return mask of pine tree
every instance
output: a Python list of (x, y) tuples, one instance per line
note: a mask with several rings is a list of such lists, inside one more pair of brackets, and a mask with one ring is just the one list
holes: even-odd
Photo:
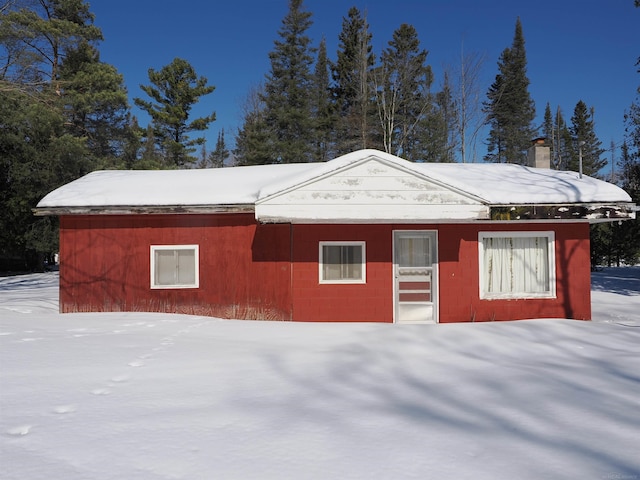
[[(31, 210), (45, 194), (64, 183), (74, 180), (99, 165), (97, 151), (105, 150), (106, 131), (116, 124), (117, 112), (126, 116), (126, 99), (119, 90), (121, 79), (113, 68), (99, 62), (95, 45), (102, 37), (101, 30), (93, 25), (93, 15), (89, 10), (89, 4), (81, 0), (18, 0), (4, 5), (0, 25), (0, 123), (1, 180), (0, 207), (3, 213), (0, 223), (0, 261), (9, 258), (18, 259), (23, 268), (37, 268), (45, 255), (50, 255), (57, 250), (57, 225), (54, 219), (33, 216)], [(123, 153), (113, 149), (111, 153), (118, 155)], [(118, 163), (113, 156), (110, 165)]]
[(442, 90), (436, 94), (435, 101), (437, 112), (443, 126), (443, 148), (436, 156), (434, 160), (440, 162), (451, 162), (455, 161), (455, 152), (458, 146), (459, 139), (456, 124), (458, 116), (458, 106), (453, 98), (453, 93), (448, 74), (445, 72)]
[[(545, 107), (543, 123), (542, 130), (542, 134), (545, 140), (545, 143), (550, 146), (553, 146), (555, 136), (554, 131), (554, 127), (553, 116), (550, 105), (548, 101)], [(552, 156), (553, 158), (553, 151)]]
[(372, 36), (369, 32), (369, 25), (360, 11), (355, 7), (351, 7), (346, 18), (342, 22), (342, 29), (338, 37), (339, 43), (336, 62), (332, 69), (333, 90), (337, 119), (336, 129), (337, 145), (337, 154), (343, 154), (359, 149), (371, 147), (374, 143), (371, 131), (376, 123), (374, 118), (375, 112), (372, 102), (373, 95), (372, 76), (372, 71), (375, 61), (371, 43)]
[(329, 73), (329, 61), (327, 57), (326, 42), (324, 37), (319, 46), (318, 53), (313, 78), (313, 94), (312, 111), (315, 128), (314, 142), (315, 148), (313, 154), (314, 161), (323, 162), (332, 158), (335, 150), (334, 143), (335, 145), (334, 131), (335, 119), (334, 110), (331, 97)]
[(98, 50), (83, 40), (77, 47), (69, 49), (60, 67), (61, 97), (64, 107), (67, 129), (73, 136), (86, 138), (88, 148), (91, 154), (91, 162), (94, 168), (113, 168), (123, 166), (123, 158), (125, 145), (130, 134), (128, 100), (123, 78), (113, 66), (100, 62)]
[(426, 65), (427, 51), (421, 48), (415, 27), (404, 23), (395, 31), (387, 49), (381, 54), (381, 64), (376, 70), (376, 103), (383, 136), (384, 147), (386, 152), (402, 156), (409, 161), (421, 160), (425, 158), (420, 145), (421, 132), (417, 127), (424, 119), (432, 104), (430, 89), (432, 82), (432, 74), (430, 66)]
[(553, 168), (560, 170), (567, 170), (568, 168), (569, 161), (574, 155), (575, 150), (573, 141), (569, 127), (564, 118), (560, 107), (557, 107), (556, 113), (554, 117), (554, 133), (555, 131), (554, 149)]
[(267, 122), (266, 117), (263, 86), (251, 88), (248, 94), (243, 107), (244, 113), (244, 118), (243, 125), (238, 131), (235, 141), (236, 147), (234, 150), (235, 161), (237, 165), (250, 165), (269, 164), (274, 163), (276, 157), (274, 135), (271, 127)]
[(547, 101), (545, 108), (542, 130), (542, 134), (545, 140), (546, 145), (550, 147), (550, 166), (554, 169), (565, 169), (562, 162), (564, 148), (562, 138), (563, 134), (568, 137), (570, 135), (566, 129), (560, 108), (558, 107), (554, 116), (550, 105)]
[(569, 170), (578, 171), (580, 155), (582, 156), (582, 172), (586, 175), (594, 176), (606, 165), (607, 161), (601, 157), (605, 150), (601, 148), (601, 143), (598, 139), (595, 133), (594, 114), (593, 109), (589, 109), (581, 99), (576, 105), (573, 115), (571, 119), (572, 125), (570, 129), (573, 143), (573, 154), (570, 158), (567, 166)]
[(140, 157), (132, 167), (137, 169), (150, 170), (167, 168), (167, 164), (163, 161), (163, 157), (156, 147), (156, 140), (153, 127), (150, 123), (144, 131), (141, 140), (141, 150)]
[(206, 142), (204, 142), (200, 147), (200, 152), (197, 163), (196, 164), (196, 168), (202, 169), (209, 168), (211, 164), (208, 151), (207, 152)]
[(526, 163), (526, 152), (535, 134), (532, 124), (535, 117), (535, 105), (528, 92), (529, 80), (526, 74), (526, 68), (527, 64), (524, 39), (521, 22), (518, 17), (516, 24), (513, 42), (511, 47), (504, 50), (498, 62), (499, 72), (489, 90), (484, 108), (490, 127), (488, 142), (488, 153), (485, 160), (501, 163)]
[(0, 55), (4, 65), (1, 71), (0, 79), (9, 80), (25, 88), (51, 86), (54, 91), (60, 92), (59, 69), (66, 52), (82, 41), (91, 43), (103, 39), (101, 29), (93, 25), (94, 15), (89, 11), (90, 5), (82, 0), (41, 0), (34, 2), (27, 0), (18, 0), (9, 4), (0, 24), (0, 41), (2, 48)]
[(148, 75), (152, 85), (141, 85), (141, 89), (153, 100), (149, 101), (134, 97), (135, 104), (147, 112), (151, 117), (157, 146), (162, 153), (168, 166), (177, 167), (183, 167), (194, 162), (195, 158), (190, 155), (196, 151), (195, 145), (200, 145), (205, 141), (204, 137), (190, 138), (189, 133), (206, 130), (209, 124), (215, 120), (215, 113), (202, 117), (190, 120), (190, 112), (194, 104), (198, 102), (200, 97), (210, 94), (216, 87), (208, 85), (208, 79), (202, 76), (198, 77), (194, 69), (185, 59), (175, 58), (169, 65), (162, 67), (159, 71), (149, 68)]
[(289, 0), (289, 10), (278, 33), (279, 39), (274, 42), (274, 49), (269, 54), (271, 66), (264, 88), (265, 118), (267, 124), (271, 126), (270, 132), (272, 136), (273, 148), (270, 153), (275, 156), (269, 159), (269, 163), (286, 163), (313, 161), (312, 152), (309, 147), (313, 142), (314, 129), (309, 92), (311, 88), (311, 66), (313, 62), (313, 50), (310, 45), (311, 41), (306, 33), (312, 24), (312, 14), (303, 10), (303, 0)]
[(447, 73), (445, 73), (442, 90), (434, 95), (429, 94), (431, 102), (427, 107), (423, 117), (416, 127), (419, 142), (414, 150), (415, 154), (410, 159), (414, 161), (439, 162), (455, 162), (455, 151), (457, 147), (457, 138), (458, 130), (456, 126), (457, 118), (457, 106), (454, 101)]
[(220, 168), (225, 166), (225, 161), (228, 157), (230, 153), (226, 146), (225, 139), (225, 133), (223, 128), (218, 134), (215, 149), (208, 156), (208, 163), (214, 168)]

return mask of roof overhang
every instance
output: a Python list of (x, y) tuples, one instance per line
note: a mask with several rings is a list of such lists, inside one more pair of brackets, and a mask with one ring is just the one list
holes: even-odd
[(561, 204), (563, 205), (553, 204), (507, 205), (495, 205), (490, 207), (490, 220), (501, 221), (543, 220), (562, 221), (586, 220), (592, 223), (599, 223), (635, 219), (637, 209), (636, 205), (630, 202), (616, 202), (612, 203)]
[(33, 209), (33, 213), (37, 216), (91, 215), (128, 215), (163, 214), (210, 214), (233, 213), (254, 213), (255, 208), (253, 204), (240, 204), (238, 205), (171, 205), (161, 206), (157, 205), (139, 206), (111, 206), (77, 207), (73, 206), (67, 207), (42, 207)]

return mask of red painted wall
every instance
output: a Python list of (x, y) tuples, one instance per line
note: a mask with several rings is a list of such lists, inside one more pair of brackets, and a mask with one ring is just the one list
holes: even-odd
[[(591, 319), (589, 225), (585, 223), (570, 223), (568, 224), (527, 224), (443, 225), (439, 226), (439, 237), (440, 323), (537, 318), (564, 318)], [(478, 236), (479, 231), (555, 231), (556, 265), (556, 299), (481, 300), (479, 291)]]
[[(585, 224), (499, 224), (391, 225), (293, 225), (293, 319), (300, 321), (370, 321), (393, 322), (393, 301), (392, 242), (394, 230), (437, 230), (439, 257), (439, 319), (440, 323), (536, 318), (541, 317), (587, 319), (591, 317), (590, 288), (589, 225)], [(557, 297), (552, 299), (480, 300), (478, 236), (479, 231), (497, 231), (501, 230), (555, 231)], [(366, 284), (318, 284), (318, 249), (319, 241), (366, 241)]]
[[(139, 311), (174, 312), (218, 316), (225, 318), (262, 318), (284, 320), (291, 320), (290, 225), (257, 225), (252, 214), (195, 215), (178, 214), (174, 215), (116, 215), (62, 216), (60, 231), (60, 308), (62, 312), (85, 311)], [(200, 261), (200, 289), (150, 289), (150, 245), (198, 244)]]
[[(392, 250), (392, 231), (389, 225), (350, 225), (293, 225), (293, 319), (300, 321), (368, 321), (393, 322), (393, 280), (391, 260)], [(319, 284), (319, 241), (366, 241), (366, 284)]]
[[(440, 323), (534, 318), (538, 317), (590, 319), (590, 290), (589, 226), (585, 223), (553, 224), (352, 225), (257, 225), (252, 214), (230, 214), (208, 215), (177, 214), (173, 215), (116, 215), (62, 216), (61, 221), (60, 307), (62, 312), (83, 311), (148, 311), (179, 312), (233, 318), (260, 318), (305, 321), (393, 321), (393, 292), (392, 247), (394, 230), (437, 230), (439, 262), (439, 319)], [(557, 299), (479, 300), (478, 232), (499, 230), (555, 230)], [(200, 244), (200, 289), (150, 289), (150, 246), (168, 244)], [(366, 241), (366, 284), (320, 284), (318, 268), (319, 241)]]

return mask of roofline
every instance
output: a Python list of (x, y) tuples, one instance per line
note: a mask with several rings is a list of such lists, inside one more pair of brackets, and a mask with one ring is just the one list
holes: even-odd
[(89, 215), (127, 215), (150, 214), (199, 214), (222, 213), (254, 213), (255, 207), (253, 203), (249, 204), (219, 205), (167, 205), (163, 206), (153, 205), (127, 206), (123, 205), (101, 206), (76, 206), (44, 207), (37, 207), (32, 210), (35, 216)]
[(491, 204), (486, 199), (461, 189), (448, 184), (440, 180), (432, 178), (419, 170), (412, 167), (413, 163), (394, 155), (379, 151), (370, 149), (365, 151), (369, 154), (364, 157), (328, 171), (320, 175), (312, 176), (300, 182), (264, 196), (260, 196), (256, 201), (256, 205), (261, 204), (272, 199), (316, 182), (333, 175), (337, 172), (349, 170), (370, 160), (375, 160), (415, 176), (468, 198), (480, 204)]

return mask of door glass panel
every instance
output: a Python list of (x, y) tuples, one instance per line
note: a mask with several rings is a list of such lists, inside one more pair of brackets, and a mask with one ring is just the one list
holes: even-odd
[(432, 231), (418, 232), (408, 232), (396, 231), (395, 236), (395, 256), (394, 260), (395, 278), (395, 321), (400, 323), (407, 322), (437, 322), (435, 311), (436, 291), (434, 268), (437, 261), (435, 247), (436, 233)]
[(430, 239), (426, 237), (400, 237), (397, 242), (398, 248), (398, 257), (397, 262), (400, 267), (425, 267), (430, 266), (431, 262), (430, 247)]

